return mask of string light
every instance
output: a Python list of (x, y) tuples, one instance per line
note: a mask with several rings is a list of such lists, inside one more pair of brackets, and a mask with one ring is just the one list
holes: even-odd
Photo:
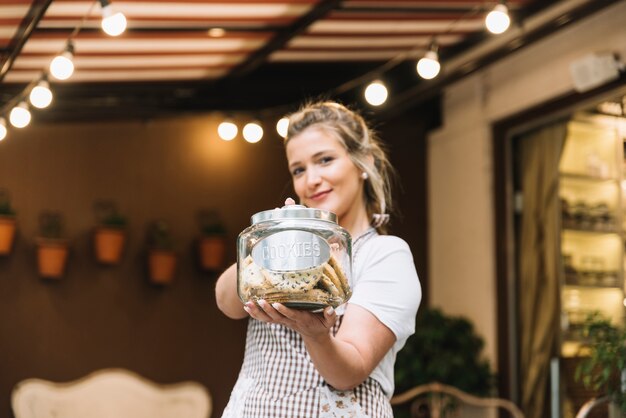
[(74, 52), (74, 48), (73, 44), (70, 40), (67, 44), (66, 48), (61, 54), (57, 56), (51, 61), (49, 70), (52, 75), (59, 80), (65, 80), (69, 78), (73, 74), (74, 70), (73, 58)]
[(6, 121), (4, 117), (0, 117), (0, 141), (2, 141), (7, 136), (7, 132)]
[(263, 130), (258, 122), (250, 122), (243, 127), (242, 133), (245, 140), (250, 143), (257, 143), (262, 139), (263, 135)]
[(488, 13), (485, 19), (485, 24), (487, 28), (491, 33), (498, 34), (504, 33), (510, 25), (510, 19), (507, 6), (503, 3), (502, 3), (495, 6), (493, 10)]
[(237, 126), (232, 121), (227, 120), (222, 122), (218, 125), (218, 134), (222, 140), (229, 141), (233, 140), (237, 136), (238, 130)]
[(277, 121), (276, 128), (277, 132), (281, 137), (286, 138), (288, 132), (289, 120), (288, 118), (284, 117), (283, 117)]
[(433, 79), (439, 74), (441, 66), (439, 62), (437, 50), (438, 49), (437, 45), (433, 42), (429, 50), (425, 54), (418, 62), (416, 68), (417, 71), (420, 76), (425, 79)]
[(9, 118), (11, 125), (17, 128), (24, 128), (30, 123), (31, 119), (31, 114), (26, 103), (27, 102), (22, 101), (16, 106), (12, 109), (10, 113)]
[(52, 101), (53, 95), (50, 89), (49, 84), (44, 78), (30, 91), (29, 100), (31, 104), (37, 108), (42, 109), (48, 107)]
[(225, 29), (217, 27), (213, 28), (212, 28), (207, 31), (208, 36), (213, 37), (222, 37), (224, 36), (226, 32)]
[(114, 12), (109, 0), (100, 0), (100, 4), (102, 8), (102, 16), (101, 27), (105, 33), (111, 36), (117, 36), (123, 33), (127, 26), (127, 22), (126, 18), (124, 14), (120, 12)]
[(379, 106), (386, 102), (388, 95), (388, 91), (386, 87), (381, 80), (375, 80), (366, 87), (364, 94), (365, 98), (368, 103), (373, 106)]

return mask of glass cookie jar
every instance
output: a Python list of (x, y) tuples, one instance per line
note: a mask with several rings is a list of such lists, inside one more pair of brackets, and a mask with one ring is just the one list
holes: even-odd
[(281, 208), (264, 211), (254, 214), (251, 219), (251, 225), (239, 234), (237, 271), (238, 295), (243, 302), (263, 299), (270, 303), (279, 302), (289, 307), (298, 309), (315, 310), (330, 306), (336, 307), (347, 301), (351, 295), (350, 280), (352, 269), (351, 248), (352, 244), (350, 234), (343, 228), (337, 224), (336, 215), (327, 211), (309, 208), (301, 205), (288, 205)]

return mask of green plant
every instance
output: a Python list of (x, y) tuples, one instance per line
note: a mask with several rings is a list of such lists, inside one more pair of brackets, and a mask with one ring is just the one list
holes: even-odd
[(105, 200), (95, 202), (95, 210), (97, 221), (99, 225), (108, 227), (117, 228), (122, 228), (126, 227), (127, 221), (126, 217), (124, 216), (118, 211), (117, 206), (114, 202)]
[(148, 231), (148, 245), (151, 249), (168, 250), (173, 250), (173, 242), (172, 235), (170, 229), (169, 224), (163, 220), (157, 220), (150, 224)]
[(438, 382), (454, 386), (467, 392), (477, 395), (489, 395), (494, 385), (494, 376), (491, 371), (489, 362), (481, 357), (481, 352), (484, 346), (484, 340), (476, 334), (472, 324), (466, 318), (449, 316), (437, 309), (421, 309), (416, 319), (416, 332), (408, 339), (404, 348), (398, 353), (395, 368), (395, 375), (396, 393), (401, 393), (417, 385), (434, 382)]
[(15, 212), (11, 205), (10, 196), (8, 191), (4, 189), (0, 189), (0, 215), (3, 216), (15, 216)]
[(223, 224), (217, 211), (213, 209), (206, 209), (208, 210), (203, 210), (198, 213), (198, 219), (200, 226), (200, 230), (201, 234), (205, 236), (220, 235), (226, 235), (226, 229)]
[(603, 392), (619, 407), (622, 413), (626, 413), (626, 393), (622, 387), (622, 380), (626, 367), (626, 327), (613, 325), (610, 320), (596, 312), (588, 316), (582, 326), (584, 352), (588, 352), (589, 356), (584, 358), (578, 366), (575, 373), (576, 380), (581, 381), (586, 387)]
[[(419, 385), (436, 382), (453, 386), (478, 396), (488, 396), (494, 387), (495, 377), (491, 371), (489, 362), (481, 357), (484, 341), (475, 331), (473, 325), (465, 318), (446, 315), (438, 309), (421, 308), (416, 319), (416, 332), (408, 340), (397, 356), (395, 366), (395, 393), (399, 394)], [(399, 418), (411, 417), (411, 403), (394, 406), (394, 417)], [(446, 416), (455, 412), (456, 403), (450, 400), (443, 412)]]
[(39, 221), (39, 235), (41, 238), (52, 239), (61, 239), (63, 236), (64, 224), (62, 215), (58, 212), (50, 211), (45, 211), (40, 214)]

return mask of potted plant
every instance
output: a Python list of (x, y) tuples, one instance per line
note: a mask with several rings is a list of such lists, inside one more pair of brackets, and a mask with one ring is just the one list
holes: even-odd
[(65, 274), (66, 266), (69, 253), (69, 244), (67, 240), (63, 238), (63, 218), (58, 212), (46, 211), (40, 214), (39, 223), (39, 235), (36, 240), (37, 248), (37, 262), (39, 274), (42, 278), (59, 279)]
[[(416, 323), (416, 332), (407, 341), (402, 350), (398, 353), (395, 366), (395, 394), (401, 394), (416, 386), (436, 382), (452, 386), (478, 396), (489, 396), (494, 387), (495, 377), (491, 371), (489, 362), (481, 356), (485, 341), (476, 333), (472, 324), (465, 318), (446, 315), (438, 309), (421, 308), (417, 316)], [(411, 416), (411, 404), (402, 404), (394, 407), (394, 415), (398, 418)]]
[(220, 270), (224, 267), (224, 263), (226, 252), (226, 230), (218, 214), (215, 210), (204, 210), (199, 213), (198, 218), (200, 226), (200, 236), (197, 242), (197, 246), (199, 265), (203, 271), (216, 271)]
[(575, 375), (577, 381), (581, 381), (586, 387), (594, 390), (607, 397), (612, 405), (612, 416), (626, 417), (626, 327), (616, 325), (599, 313), (593, 313), (587, 317), (582, 326), (583, 346), (581, 353), (583, 357), (576, 369)]
[(127, 221), (125, 217), (119, 213), (115, 204), (109, 201), (98, 201), (95, 206), (97, 221), (97, 225), (94, 231), (93, 238), (93, 245), (95, 257), (99, 263), (107, 265), (118, 265), (122, 257), (127, 235)]
[(152, 283), (163, 285), (173, 282), (177, 261), (177, 256), (173, 248), (173, 242), (171, 232), (168, 224), (162, 220), (157, 220), (150, 225), (148, 229), (148, 266), (149, 278)]
[(5, 189), (0, 189), (0, 256), (8, 255), (12, 251), (17, 226), (16, 215), (14, 210), (11, 205), (9, 193)]

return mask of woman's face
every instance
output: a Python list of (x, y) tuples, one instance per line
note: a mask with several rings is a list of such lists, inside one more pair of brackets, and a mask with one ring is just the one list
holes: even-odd
[(363, 181), (360, 170), (351, 160), (347, 151), (335, 137), (316, 127), (311, 127), (289, 140), (286, 146), (286, 151), (289, 169), (291, 174), (295, 191), (299, 198), (301, 203), (309, 207), (327, 210), (336, 214), (340, 221), (351, 214), (361, 213), (364, 206), (363, 193)]

